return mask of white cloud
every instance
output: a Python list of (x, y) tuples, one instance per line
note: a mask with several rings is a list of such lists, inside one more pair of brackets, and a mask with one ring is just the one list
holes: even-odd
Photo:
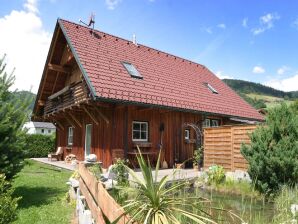
[(260, 27), (254, 28), (251, 30), (254, 35), (257, 35), (262, 33), (274, 27), (274, 22), (280, 19), (280, 16), (278, 14), (274, 13), (269, 13), (265, 15), (260, 17), (259, 20), (259, 26)]
[(296, 18), (296, 19), (292, 24), (294, 27), (298, 29), (298, 18)]
[(259, 66), (255, 66), (252, 71), (252, 72), (256, 74), (260, 74), (265, 73), (265, 69), (263, 67)]
[(269, 80), (269, 81), (264, 83), (264, 84), (273, 88), (285, 91), (297, 91), (298, 89), (298, 84), (297, 86), (298, 80), (298, 72), (293, 76), (288, 78), (282, 79), (277, 79)]
[(277, 74), (280, 75), (282, 75), (286, 72), (290, 70), (291, 69), (287, 66), (283, 66), (281, 67), (277, 70)]
[(248, 18), (244, 18), (242, 21), (242, 26), (246, 28), (248, 27)]
[(224, 75), (222, 71), (217, 71), (215, 74), (218, 78), (223, 79), (234, 79), (232, 76), (225, 74)]
[(41, 19), (38, 15), (37, 0), (27, 0), (23, 6), (23, 10), (18, 11), (14, 10), (10, 12), (11, 13), (0, 18), (0, 28), (1, 32), (0, 39), (0, 56), (5, 53), (7, 54), (7, 72), (10, 73), (14, 66), (16, 69), (14, 74), (16, 77), (16, 81), (14, 87), (20, 90), (30, 90), (31, 86), (33, 92), (37, 92), (43, 69), (50, 43), (51, 38), (51, 34), (44, 29)]
[(222, 29), (226, 29), (226, 25), (223, 23), (219, 24), (218, 23), (217, 27)]
[(122, 0), (105, 0), (106, 6), (107, 4), (108, 9), (113, 10), (115, 9)]

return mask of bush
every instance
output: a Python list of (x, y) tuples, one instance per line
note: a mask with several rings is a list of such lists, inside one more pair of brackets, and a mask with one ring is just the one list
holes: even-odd
[(51, 152), (55, 151), (55, 135), (48, 135), (34, 134), (30, 134), (32, 135), (27, 134), (25, 137), (25, 149), (24, 147), (26, 157), (29, 158), (47, 157), (47, 155)]
[(213, 184), (217, 185), (221, 183), (225, 180), (225, 175), (224, 168), (222, 166), (216, 165), (214, 165), (210, 167), (209, 168), (207, 172), (208, 178), (208, 182), (209, 184)]
[(248, 172), (250, 176), (255, 184), (255, 188), (260, 192), (269, 195), (277, 193), (282, 185), (292, 185), (298, 182), (298, 119), (293, 110), (285, 104), (281, 105), (269, 110), (265, 125), (258, 127), (250, 136), (251, 141), (250, 145), (242, 145), (241, 152), (248, 162), (249, 163)]
[(19, 198), (12, 198), (12, 191), (8, 182), (5, 181), (5, 176), (2, 174), (0, 174), (0, 224), (6, 224), (10, 223), (15, 220), (16, 220), (17, 216), (17, 210), (16, 212), (17, 206), (17, 200), (18, 202)]
[(118, 158), (116, 162), (112, 167), (113, 172), (117, 175), (116, 176), (117, 186), (128, 186), (129, 183), (128, 178), (128, 174), (126, 168), (128, 161), (126, 160), (120, 159)]

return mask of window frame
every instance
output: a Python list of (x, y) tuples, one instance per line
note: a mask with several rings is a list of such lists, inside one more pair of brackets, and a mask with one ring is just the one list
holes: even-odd
[[(211, 119), (211, 127), (219, 127), (219, 123), (220, 123), (218, 119)], [(214, 123), (216, 120), (217, 124), (218, 125), (213, 125), (213, 121)]]
[(185, 129), (184, 134), (184, 140), (190, 140), (190, 129)]
[[(203, 128), (207, 128), (211, 127), (211, 119), (209, 118), (205, 118), (203, 122), (203, 126), (202, 124)], [(207, 119), (209, 121), (209, 125), (206, 125)]]
[[(143, 79), (143, 77), (136, 67), (131, 63), (124, 61), (121, 62), (121, 63), (124, 67), (131, 77), (139, 79)], [(132, 66), (132, 67), (135, 71), (137, 74), (134, 74), (128, 67), (128, 66)]]
[[(220, 126), (221, 122), (221, 120), (220, 119), (206, 118), (205, 118), (202, 125), (203, 128), (218, 127)], [(215, 121), (217, 122), (217, 125), (213, 125), (214, 120)], [(207, 127), (206, 122), (208, 120), (209, 120), (209, 124)]]
[[(69, 127), (68, 127), (67, 142), (68, 146), (72, 146), (73, 144), (74, 129), (75, 128), (71, 126)], [(71, 132), (72, 135), (70, 135)], [(71, 142), (70, 140), (71, 138)]]
[[(138, 121), (134, 120), (133, 122), (132, 120), (132, 141), (135, 142), (148, 142), (149, 140), (149, 122), (147, 121)], [(145, 132), (146, 134), (146, 138), (142, 139), (141, 137), (142, 129), (141, 131), (141, 126), (142, 124), (146, 124), (146, 128)], [(134, 137), (134, 133), (135, 131), (139, 131), (140, 137), (139, 139), (135, 139)], [(140, 130), (134, 130), (134, 124), (140, 124)]]

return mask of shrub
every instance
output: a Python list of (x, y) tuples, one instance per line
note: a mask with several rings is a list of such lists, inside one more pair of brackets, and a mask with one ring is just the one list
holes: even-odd
[(248, 162), (249, 163), (248, 172), (250, 176), (255, 184), (255, 188), (262, 193), (269, 195), (276, 193), (282, 185), (292, 185), (298, 182), (298, 122), (298, 117), (291, 108), (284, 104), (281, 105), (269, 110), (265, 125), (258, 127), (250, 136), (251, 141), (250, 145), (242, 145), (241, 152)]
[(47, 157), (47, 155), (51, 152), (55, 151), (55, 135), (48, 135), (34, 134), (30, 134), (32, 135), (27, 134), (25, 137), (25, 149), (24, 147), (26, 157), (29, 158)]
[(118, 187), (119, 186), (127, 186), (129, 184), (128, 179), (128, 174), (126, 168), (127, 164), (128, 166), (128, 161), (126, 160), (120, 159), (118, 158), (116, 162), (113, 166), (112, 169), (115, 174), (116, 174), (116, 179)]
[(207, 172), (208, 178), (208, 182), (209, 184), (213, 184), (217, 185), (221, 183), (225, 180), (225, 175), (224, 168), (222, 166), (216, 165), (214, 165), (210, 167), (209, 168)]
[(0, 224), (6, 224), (10, 223), (15, 220), (16, 220), (17, 216), (17, 210), (16, 212), (17, 206), (17, 201), (20, 199), (18, 198), (12, 198), (12, 191), (8, 182), (6, 181), (5, 180), (5, 176), (2, 174), (0, 174)]

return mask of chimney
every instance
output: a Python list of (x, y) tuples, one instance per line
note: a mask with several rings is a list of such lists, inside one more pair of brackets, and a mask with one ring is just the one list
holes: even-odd
[(134, 33), (132, 39), (133, 45), (134, 43), (137, 47), (136, 35)]

